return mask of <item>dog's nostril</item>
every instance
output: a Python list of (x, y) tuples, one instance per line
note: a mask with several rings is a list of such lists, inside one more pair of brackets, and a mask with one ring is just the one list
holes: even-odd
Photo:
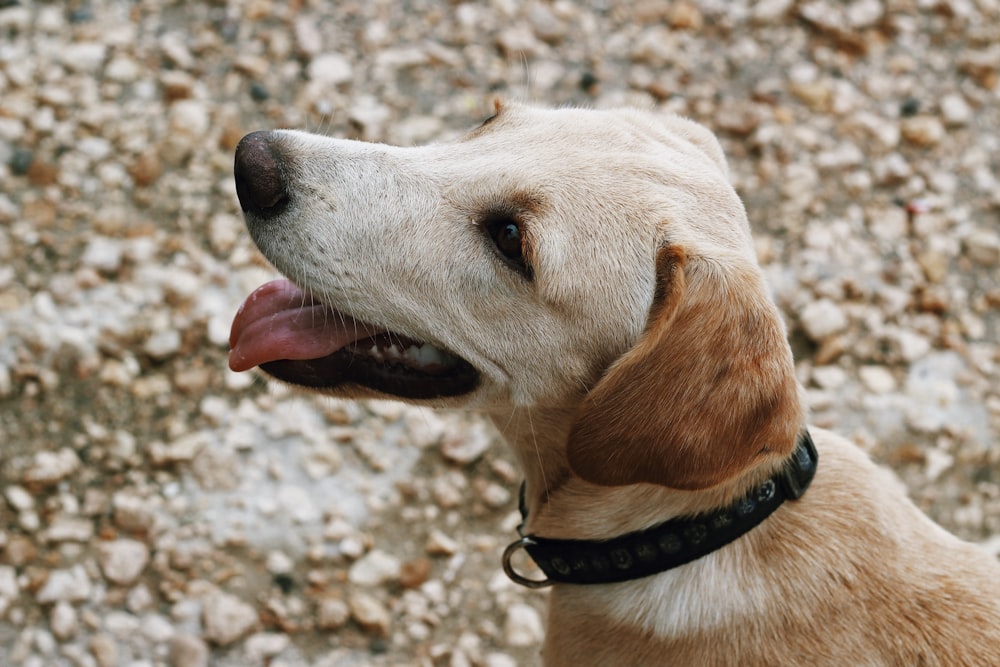
[(283, 174), (284, 168), (281, 155), (273, 145), (271, 132), (258, 131), (246, 135), (239, 143), (235, 152), (234, 175), (237, 193), (243, 211), (259, 215), (272, 216), (278, 215), (283, 209), (288, 200), (287, 185)]

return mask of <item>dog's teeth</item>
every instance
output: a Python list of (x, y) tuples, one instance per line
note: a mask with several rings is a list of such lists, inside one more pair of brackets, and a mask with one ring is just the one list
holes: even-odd
[(429, 344), (425, 344), (420, 346), (412, 346), (407, 348), (406, 355), (409, 359), (422, 366), (439, 365), (447, 365), (450, 358), (442, 353), (441, 351)]

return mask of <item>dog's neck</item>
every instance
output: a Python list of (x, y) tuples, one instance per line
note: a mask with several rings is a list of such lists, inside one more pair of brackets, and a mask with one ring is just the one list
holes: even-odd
[(705, 512), (730, 504), (754, 484), (763, 481), (772, 471), (755, 471), (708, 491), (680, 491), (653, 484), (640, 484), (610, 487), (588, 483), (572, 473), (566, 454), (566, 444), (576, 413), (575, 409), (534, 407), (492, 412), (490, 416), (512, 448), (525, 477), (525, 502), (530, 511), (525, 532), (551, 538), (580, 539), (606, 539), (648, 527), (674, 517)]

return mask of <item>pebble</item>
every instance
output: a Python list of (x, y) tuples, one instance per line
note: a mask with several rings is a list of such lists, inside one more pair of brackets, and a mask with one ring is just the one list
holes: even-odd
[(17, 485), (8, 485), (3, 492), (5, 498), (12, 508), (20, 512), (25, 511), (32, 510), (35, 505), (34, 497), (26, 490), (22, 487)]
[(333, 597), (325, 597), (318, 602), (317, 609), (316, 618), (319, 629), (330, 631), (339, 629), (345, 625), (351, 616), (351, 610), (345, 602), (339, 598)]
[(205, 597), (202, 620), (205, 638), (214, 644), (224, 646), (232, 644), (247, 634), (258, 625), (258, 616), (253, 607), (234, 595), (220, 591), (217, 591)]
[(136, 532), (144, 532), (152, 528), (155, 518), (155, 513), (149, 501), (137, 495), (132, 491), (117, 491), (112, 497), (111, 502), (114, 522), (120, 529)]
[(795, 3), (795, 0), (758, 0), (752, 7), (751, 14), (754, 20), (760, 23), (770, 23), (775, 22), (784, 17), (786, 13), (790, 10)]
[(876, 394), (887, 394), (895, 391), (897, 387), (897, 383), (892, 373), (888, 368), (883, 366), (865, 365), (858, 369), (858, 374), (859, 378), (865, 387), (870, 391)]
[(93, 588), (91, 581), (84, 567), (78, 564), (66, 569), (57, 569), (50, 572), (45, 582), (36, 594), (36, 600), (42, 604), (54, 603), (62, 601), (69, 602), (84, 602), (90, 598)]
[(106, 579), (115, 584), (125, 586), (134, 583), (148, 563), (150, 558), (149, 549), (144, 543), (130, 539), (120, 539), (100, 544), (99, 553), (99, 563)]
[(968, 256), (977, 263), (986, 266), (995, 266), (1000, 265), (1000, 233), (994, 229), (981, 228), (974, 231), (964, 240), (965, 249)]
[(23, 482), (32, 484), (51, 485), (63, 480), (77, 471), (81, 464), (79, 457), (72, 449), (63, 448), (54, 452), (48, 451), (37, 452), (34, 456), (31, 464), (24, 473), (22, 477)]
[(59, 601), (53, 607), (50, 613), (49, 621), (51, 630), (56, 639), (60, 641), (67, 641), (76, 635), (79, 629), (77, 613), (71, 604), (65, 601)]
[(475, 428), (461, 434), (450, 434), (445, 436), (441, 445), (441, 453), (446, 460), (452, 463), (463, 466), (468, 465), (482, 457), (491, 445), (492, 438), (485, 428)]
[(392, 555), (377, 549), (373, 549), (352, 564), (348, 572), (348, 580), (353, 584), (361, 586), (379, 586), (399, 579), (401, 568), (400, 561)]
[(168, 658), (170, 667), (207, 667), (210, 663), (210, 653), (208, 645), (198, 637), (186, 634), (177, 634), (170, 638), (168, 645)]
[(417, 588), (424, 584), (429, 578), (431, 571), (431, 561), (425, 558), (420, 558), (403, 562), (400, 571), (399, 582), (404, 588), (411, 589)]
[(534, 607), (521, 603), (510, 604), (504, 622), (504, 640), (507, 646), (518, 647), (532, 646), (540, 644), (544, 636), (544, 630), (540, 614)]
[(294, 27), (294, 35), (298, 52), (302, 55), (308, 57), (314, 57), (322, 50), (323, 42), (322, 36), (316, 25), (314, 17), (308, 16), (300, 16), (295, 20)]
[(453, 555), (459, 551), (461, 547), (459, 543), (439, 530), (435, 529), (430, 532), (425, 548), (428, 554), (442, 556), (449, 556)]
[(244, 645), (247, 657), (256, 664), (266, 664), (288, 647), (290, 643), (289, 636), (281, 633), (261, 632), (247, 638)]
[(945, 137), (946, 131), (940, 120), (933, 116), (921, 115), (903, 119), (900, 124), (902, 137), (911, 143), (921, 147), (928, 147), (938, 144)]
[(340, 53), (324, 53), (313, 58), (307, 66), (307, 75), (310, 80), (319, 84), (334, 86), (345, 83), (351, 80), (353, 76), (353, 68), (350, 61)]
[(119, 652), (118, 645), (113, 638), (109, 635), (103, 633), (92, 636), (90, 643), (90, 650), (96, 662), (99, 667), (118, 667), (119, 663)]
[(355, 592), (349, 598), (348, 604), (352, 618), (366, 631), (383, 637), (388, 636), (391, 624), (391, 614), (384, 604), (378, 599), (370, 594)]
[(942, 118), (946, 125), (953, 126), (963, 126), (968, 124), (972, 120), (973, 112), (971, 108), (963, 96), (957, 93), (951, 93), (944, 96), (939, 102)]
[(806, 305), (801, 311), (799, 320), (804, 331), (814, 341), (821, 342), (846, 329), (848, 322), (846, 315), (838, 304), (829, 299), (820, 299)]
[(167, 329), (157, 331), (151, 334), (144, 344), (143, 351), (153, 358), (159, 361), (165, 360), (173, 356), (180, 351), (182, 341), (180, 332), (175, 329)]

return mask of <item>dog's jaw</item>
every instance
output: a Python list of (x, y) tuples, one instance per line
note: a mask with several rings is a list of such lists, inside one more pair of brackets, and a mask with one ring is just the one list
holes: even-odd
[(321, 390), (348, 389), (355, 384), (390, 397), (417, 400), (456, 396), (472, 392), (478, 384), (478, 373), (464, 360), (431, 344), (419, 342), (362, 321), (328, 307), (287, 280), (276, 280), (261, 286), (246, 299), (234, 319), (230, 339), (230, 368), (235, 371), (243, 371), (257, 366), (274, 377), (294, 385)]

